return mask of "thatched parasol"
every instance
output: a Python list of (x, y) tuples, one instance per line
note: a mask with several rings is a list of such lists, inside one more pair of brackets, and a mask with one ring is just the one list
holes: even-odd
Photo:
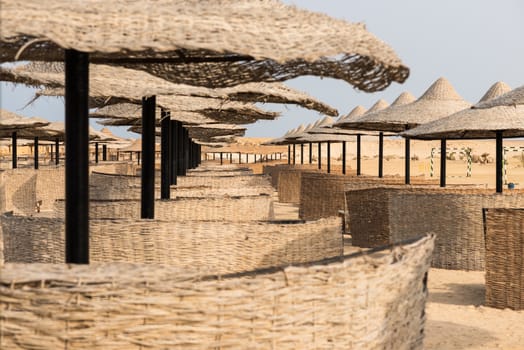
[(495, 99), (488, 100), (480, 102), (472, 108), (489, 108), (497, 106), (511, 106), (524, 105), (524, 86), (521, 86), (506, 93)]
[[(497, 141), (496, 157), (497, 161), (497, 192), (502, 192), (502, 137), (520, 137), (524, 136), (524, 106), (517, 106), (497, 106), (490, 108), (475, 109), (471, 108), (465, 109), (441, 119), (425, 124), (405, 132), (401, 134), (406, 137), (431, 140), (436, 139), (476, 139), (495, 138)], [(510, 91), (510, 87), (506, 84), (502, 82), (496, 82), (486, 93), (479, 102), (479, 104), (488, 102)], [(444, 150), (441, 150), (441, 183), (445, 178), (445, 143)]]
[(376, 112), (369, 112), (354, 121), (344, 123), (341, 127), (365, 130), (372, 130), (398, 132), (404, 131), (414, 127), (446, 116), (450, 114), (471, 106), (471, 104), (462, 99), (448, 81), (444, 78), (438, 78), (426, 91), (423, 95), (414, 102), (395, 106)]
[(12, 112), (8, 111), (4, 109), (0, 109), (0, 137), (10, 137), (12, 132), (13, 132), (28, 128), (40, 127), (44, 126), (49, 125), (50, 122), (43, 119), (37, 117), (33, 117), (29, 118), (20, 116)]
[[(105, 105), (112, 96), (118, 98), (123, 95), (132, 97), (154, 95), (172, 95), (205, 97), (227, 99), (232, 101), (270, 103), (294, 104), (326, 114), (336, 116), (338, 111), (303, 92), (287, 87), (280, 83), (253, 83), (241, 84), (234, 87), (218, 89), (213, 89), (182, 84), (175, 84), (141, 71), (119, 67), (93, 64), (90, 68), (90, 81), (91, 107), (99, 107)], [(35, 86), (46, 85), (49, 90), (40, 91), (41, 95), (61, 95), (65, 93), (59, 90), (65, 86), (63, 64), (58, 62), (49, 63), (41, 62), (34, 62), (25, 65), (14, 67), (0, 67), (0, 80)]]
[[(3, 0), (0, 16), (0, 62), (19, 60), (61, 61), (64, 57), (62, 47), (90, 53), (92, 62), (134, 63), (165, 78), (183, 77), (193, 84), (208, 85), (222, 77), (222, 84), (230, 86), (249, 81), (282, 80), (302, 75), (318, 75), (344, 79), (365, 92), (385, 89), (392, 81), (404, 82), (409, 73), (390, 47), (367, 31), (363, 24), (354, 24), (290, 6), (274, 0), (227, 0), (216, 2), (159, 0), (151, 4), (129, 0), (77, 2), (54, 0), (44, 6), (38, 0)], [(218, 65), (210, 67), (180, 67), (178, 71), (173, 63), (215, 61)], [(238, 62), (247, 64), (247, 69), (233, 69), (220, 61), (232, 64)], [(141, 64), (136, 58), (144, 58)], [(131, 56), (135, 60), (125, 60)], [(156, 62), (160, 64), (151, 67)]]

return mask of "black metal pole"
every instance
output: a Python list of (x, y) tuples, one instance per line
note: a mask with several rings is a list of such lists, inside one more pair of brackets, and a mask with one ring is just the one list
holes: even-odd
[(66, 151), (65, 178), (65, 198), (66, 202), (65, 219), (65, 257), (66, 263), (79, 264), (89, 264), (89, 122), (88, 115), (89, 109), (88, 105), (89, 89), (89, 54), (73, 50), (65, 50), (65, 145)]
[(318, 169), (321, 169), (321, 154), (322, 156), (321, 147), (321, 142), (318, 142)]
[(35, 136), (34, 139), (34, 169), (36, 169), (36, 171), (39, 167), (39, 140), (38, 136)]
[(497, 131), (496, 134), (496, 192), (498, 193), (502, 193), (503, 191), (503, 136), (502, 131)]
[(12, 132), (12, 168), (15, 169), (17, 168), (17, 134), (16, 132)]
[[(288, 165), (291, 164), (291, 147), (288, 143)], [(256, 155), (255, 157), (255, 163), (256, 161)]]
[(229, 156), (230, 163), (231, 165), (233, 161), (232, 160), (232, 154), (230, 151)]
[(171, 143), (170, 160), (170, 185), (177, 185), (177, 170), (176, 165), (177, 167), (178, 148), (177, 137), (178, 123), (174, 120), (170, 120), (171, 127), (170, 128), (170, 135), (171, 133), (170, 139)]
[(312, 164), (312, 144), (313, 143), (309, 142), (309, 164)]
[(102, 146), (102, 161), (107, 161), (107, 146), (108, 145), (104, 144)]
[(155, 118), (156, 100), (156, 96), (142, 97), (142, 153), (141, 194), (141, 219), (154, 219), (154, 205), (155, 183), (155, 141), (156, 133), (155, 128), (156, 122)]
[(245, 160), (246, 164), (249, 163), (249, 157), (248, 159), (249, 154), (247, 152), (246, 155), (246, 162)]
[(302, 142), (300, 145), (300, 158), (301, 164), (304, 164), (304, 145)]
[(220, 152), (220, 163), (222, 166), (223, 162), (223, 152)]
[(379, 142), (378, 167), (378, 177), (381, 178), (383, 177), (383, 132), (380, 132), (379, 135)]
[(357, 142), (356, 140), (357, 146), (356, 144), (357, 148), (356, 153), (357, 153), (356, 160), (356, 172), (357, 176), (360, 176), (361, 174), (361, 136), (359, 133), (357, 136)]
[(346, 141), (343, 141), (342, 144), (342, 174), (346, 175)]
[(296, 145), (293, 143), (292, 148), (293, 160), (292, 162), (294, 166), (296, 163)]
[(241, 152), (238, 152), (239, 162), (240, 165), (242, 163), (241, 156)]
[(97, 142), (95, 142), (95, 163), (98, 163), (99, 161), (99, 143)]
[(189, 164), (190, 166), (189, 159), (189, 152), (190, 142), (188, 130), (185, 128), (183, 128), (184, 134), (184, 172), (185, 176), (187, 173), (187, 169), (189, 169)]
[[(141, 152), (139, 152), (141, 151), (137, 152), (137, 164), (140, 165), (141, 165)], [(131, 152), (131, 156), (132, 158), (132, 154)]]
[[(257, 155), (255, 152), (254, 157), (254, 162), (256, 165), (257, 161)], [(288, 157), (288, 163), (289, 165), (289, 161), (290, 161)]]
[(410, 183), (410, 159), (411, 161), (410, 154), (410, 139), (411, 138), (407, 137), (405, 139), (405, 184), (409, 185)]
[(168, 112), (162, 109), (161, 114), (161, 181), (161, 199), (165, 200), (170, 199), (171, 171), (171, 162), (171, 121)]
[(184, 128), (182, 123), (177, 121), (178, 126), (177, 129), (177, 148), (178, 152), (177, 161), (177, 175), (181, 176), (185, 176), (186, 174), (186, 170), (184, 166), (185, 162), (185, 149), (184, 132)]
[(441, 149), (440, 170), (440, 187), (445, 187), (446, 185), (446, 147), (446, 139), (441, 139)]
[(59, 159), (60, 155), (59, 148), (59, 140), (57, 137), (55, 140), (55, 164), (58, 165), (59, 165)]
[(330, 173), (331, 171), (331, 143), (329, 140), (327, 143), (327, 173)]

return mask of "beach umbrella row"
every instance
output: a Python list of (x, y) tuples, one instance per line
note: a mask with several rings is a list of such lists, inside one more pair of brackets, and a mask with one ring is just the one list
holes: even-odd
[[(496, 192), (502, 192), (503, 178), (502, 170), (503, 152), (503, 137), (517, 137), (524, 136), (524, 106), (494, 106), (489, 108), (470, 108), (462, 110), (430, 123), (425, 124), (406, 132), (402, 133), (402, 136), (423, 139), (439, 139), (443, 140), (450, 139), (496, 139)], [(501, 81), (493, 85), (479, 101), (479, 105), (486, 104), (488, 106), (489, 102), (510, 92), (509, 86)], [(445, 156), (442, 156), (441, 173), (445, 177)], [(445, 142), (442, 147), (445, 148)]]
[[(300, 9), (271, 0), (238, 2), (231, 0), (216, 2), (160, 0), (150, 4), (130, 0), (77, 2), (54, 0), (44, 6), (38, 0), (3, 0), (0, 15), (0, 63), (20, 60), (65, 61), (66, 161), (66, 263), (89, 263), (88, 176), (88, 157), (89, 63), (133, 64), (151, 67), (155, 64), (171, 66), (182, 63), (266, 61), (295, 67), (293, 74), (331, 75), (348, 81), (361, 90), (375, 91), (385, 88), (393, 81), (404, 82), (410, 72), (387, 45), (366, 31), (363, 25), (350, 23)], [(156, 96), (148, 94), (142, 97), (143, 158), (142, 177), (142, 218), (152, 218), (154, 214), (154, 144)], [(192, 86), (200, 84), (189, 72), (200, 72), (189, 68), (187, 78)], [(274, 72), (264, 68), (259, 72), (275, 77)], [(165, 71), (157, 67), (152, 70), (166, 78)], [(202, 70), (206, 81), (212, 80), (211, 74)], [(164, 101), (160, 106), (167, 107), (169, 101)], [(258, 79), (262, 82), (264, 74), (258, 74)], [(229, 74), (225, 68), (220, 74)], [(242, 82), (238, 79), (231, 86)]]

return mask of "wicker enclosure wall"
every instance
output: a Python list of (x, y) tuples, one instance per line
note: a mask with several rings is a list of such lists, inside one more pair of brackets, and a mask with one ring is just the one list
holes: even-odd
[(6, 184), (5, 175), (5, 171), (1, 170), (0, 171), (0, 213), (3, 213), (8, 210), (6, 210), (6, 187), (5, 189)]
[[(207, 221), (198, 221), (120, 220), (90, 220), (90, 262), (128, 262), (166, 264), (187, 268), (201, 267), (218, 274), (237, 272), (261, 268), (306, 262), (343, 255), (343, 244), (339, 218), (331, 218), (308, 223), (278, 224), (263, 222), (242, 223)], [(52, 218), (17, 216), (4, 216), (0, 218), (4, 237), (6, 262), (42, 263), (61, 263), (65, 261), (64, 250), (64, 219)]]
[(263, 165), (263, 174), (270, 176), (271, 180), (271, 185), (276, 189), (278, 189), (279, 173), (283, 170), (298, 169), (309, 170), (313, 171), (317, 169), (318, 165), (314, 164), (302, 164), (304, 165), (297, 164), (293, 165), (283, 164), (276, 165)]
[(486, 238), (486, 297), (485, 302), (487, 306), (503, 309), (508, 308), (516, 310), (524, 310), (524, 209), (495, 209), (489, 208), (484, 211)]
[(278, 190), (279, 202), (286, 203), (300, 204), (301, 184), (301, 179), (303, 174), (311, 172), (318, 172), (317, 170), (303, 169), (296, 169), (283, 169), (279, 171), (278, 184)]
[(377, 255), (355, 255), (336, 261), (225, 276), (219, 278), (168, 266), (127, 264), (119, 263), (83, 265), (7, 264), (0, 269), (1, 348), (110, 349), (170, 348), (197, 349), (318, 349), (323, 348), (352, 349), (422, 349), (425, 303), (427, 295), (425, 280), (434, 239), (427, 237), (414, 243)]
[[(338, 215), (339, 211), (345, 211), (346, 207), (345, 198), (345, 191), (349, 189), (356, 188), (379, 186), (386, 184), (402, 184), (406, 180), (402, 177), (388, 177), (380, 178), (364, 176), (358, 176), (338, 175), (322, 173), (310, 173), (302, 173), (300, 188), (299, 217), (304, 220), (311, 220)], [(436, 180), (429, 180), (423, 177), (412, 177), (411, 182), (414, 184), (436, 184)], [(349, 225), (349, 220), (346, 220), (346, 224)]]
[[(174, 221), (189, 220), (206, 221), (215, 220), (234, 221), (238, 222), (242, 221), (267, 220), (272, 219), (273, 215), (273, 205), (271, 197), (264, 195), (258, 196), (225, 197), (203, 198), (184, 198), (169, 200), (155, 200), (155, 219)], [(105, 218), (118, 219), (123, 218), (132, 219), (136, 219), (140, 218), (141, 200), (90, 200), (90, 218), (96, 219)], [(55, 217), (64, 217), (64, 201), (57, 201), (55, 208)]]
[(134, 162), (124, 162), (120, 161), (116, 162), (104, 161), (97, 164), (90, 164), (90, 172), (96, 172), (109, 174), (130, 175), (136, 175), (137, 171), (141, 166)]
[(437, 268), (467, 270), (484, 270), (485, 254), (485, 245), (482, 214), (482, 207), (515, 207), (524, 206), (524, 196), (522, 192), (514, 191), (503, 194), (494, 194), (493, 190), (466, 188), (410, 187), (404, 186), (363, 189), (346, 192), (349, 217), (353, 245), (370, 247), (403, 240), (418, 234), (433, 233), (437, 235), (432, 266)]

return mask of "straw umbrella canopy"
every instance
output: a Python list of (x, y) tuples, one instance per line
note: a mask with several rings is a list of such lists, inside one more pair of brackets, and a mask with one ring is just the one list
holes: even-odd
[[(159, 0), (150, 5), (130, 0), (105, 1), (99, 0), (83, 3), (55, 0), (46, 7), (36, 0), (3, 0), (0, 16), (0, 62), (19, 60), (63, 61), (63, 48), (90, 53), (92, 63), (108, 62), (119, 64), (134, 64), (166, 78), (181, 78), (194, 85), (230, 86), (249, 81), (283, 80), (302, 75), (328, 76), (346, 80), (361, 90), (374, 91), (384, 89), (393, 81), (404, 82), (409, 72), (390, 47), (367, 31), (363, 24), (334, 19), (326, 15), (283, 4), (279, 1), (227, 0), (215, 2)], [(175, 63), (211, 62), (217, 65), (195, 69), (191, 65), (175, 70)]]
[(480, 102), (472, 108), (489, 108), (497, 106), (511, 106), (524, 105), (524, 86), (521, 86), (510, 91), (494, 99), (489, 100)]
[[(497, 162), (497, 180), (496, 182), (497, 192), (502, 192), (502, 159), (503, 155), (502, 140), (505, 137), (520, 137), (524, 136), (524, 106), (518, 105), (516, 106), (497, 106), (482, 109), (472, 108), (465, 109), (433, 122), (431, 122), (405, 132), (401, 135), (408, 137), (422, 139), (478, 139), (495, 138), (497, 142), (496, 156)], [(479, 104), (488, 102), (507, 93), (510, 89), (508, 85), (502, 82), (497, 82), (489, 89), (479, 102)], [(441, 157), (445, 160), (445, 155), (441, 153)], [(441, 169), (441, 174), (444, 173)]]
[[(186, 123), (218, 122), (240, 124), (247, 124), (255, 122), (260, 119), (265, 120), (273, 120), (281, 114), (277, 112), (271, 112), (263, 110), (250, 103), (225, 100), (217, 98), (212, 98), (188, 96), (166, 95), (157, 95), (156, 99), (158, 110), (163, 109), (171, 111), (172, 115), (171, 119), (180, 121)], [(121, 96), (117, 98), (104, 95), (97, 96), (98, 100), (103, 100), (107, 103), (114, 103), (119, 104), (124, 103), (137, 105), (141, 103), (142, 98), (137, 95), (133, 96)], [(39, 92), (37, 96), (42, 96), (42, 94), (63, 94), (63, 90), (55, 90), (44, 90)]]
[[(236, 125), (222, 124), (205, 124), (203, 125), (193, 125), (187, 127), (190, 138), (197, 140), (210, 140), (217, 137), (224, 136), (244, 136), (246, 129)], [(133, 125), (128, 128), (128, 132), (129, 131), (137, 133), (142, 134), (142, 125)], [(156, 131), (156, 136), (161, 136), (161, 130), (157, 126)]]
[[(228, 88), (214, 89), (203, 87), (197, 87), (185, 84), (175, 84), (142, 71), (113, 66), (92, 64), (90, 68), (90, 81), (91, 107), (97, 107), (110, 103), (111, 97), (118, 99), (123, 95), (129, 96), (166, 95), (192, 96), (227, 99), (232, 101), (270, 103), (294, 104), (329, 115), (338, 115), (337, 110), (303, 92), (288, 87), (280, 83), (247, 83)], [(59, 89), (65, 87), (63, 63), (56, 62), (50, 63), (34, 62), (25, 65), (13, 67), (0, 67), (0, 80), (34, 86), (44, 85), (53, 90), (41, 91), (40, 95), (61, 95), (65, 94)]]
[(43, 119), (37, 117), (33, 117), (29, 118), (20, 116), (12, 112), (8, 111), (4, 109), (0, 109), (0, 137), (11, 137), (12, 132), (15, 132), (24, 129), (29, 128), (40, 127), (48, 125), (51, 123)]
[(394, 132), (401, 132), (421, 124), (436, 120), (463, 109), (471, 107), (471, 104), (465, 101), (445, 78), (440, 78), (432, 84), (421, 97), (411, 103), (396, 105), (378, 112), (369, 112), (354, 121), (344, 123), (339, 127), (367, 130), (389, 131)]

